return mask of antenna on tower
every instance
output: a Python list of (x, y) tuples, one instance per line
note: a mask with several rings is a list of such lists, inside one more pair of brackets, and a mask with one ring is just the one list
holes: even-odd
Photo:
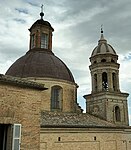
[(44, 13), (43, 12), (43, 3), (41, 6), (41, 11), (40, 15), (42, 20), (43, 20)]

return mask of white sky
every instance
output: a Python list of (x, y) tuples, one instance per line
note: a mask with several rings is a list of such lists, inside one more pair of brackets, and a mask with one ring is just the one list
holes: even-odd
[[(0, 73), (4, 74), (12, 63), (27, 52), (29, 48), (29, 32), (28, 30), (35, 21), (40, 18), (39, 14), (41, 4), (44, 4), (44, 12), (45, 14), (44, 19), (49, 21), (55, 30), (53, 36), (53, 52), (61, 59), (65, 62), (70, 69), (74, 76), (76, 82), (79, 86), (78, 93), (78, 101), (81, 106), (85, 109), (85, 101), (82, 96), (91, 93), (91, 84), (89, 66), (90, 65), (89, 58), (100, 37), (100, 28), (102, 23), (104, 30), (104, 35), (110, 45), (111, 44), (113, 46), (119, 56), (120, 70), (120, 87), (122, 92), (126, 92), (131, 94), (131, 28), (131, 1), (129, 0), (75, 0), (9, 0), (0, 0), (0, 63)], [(129, 107), (129, 114), (131, 117), (131, 95), (128, 99)]]

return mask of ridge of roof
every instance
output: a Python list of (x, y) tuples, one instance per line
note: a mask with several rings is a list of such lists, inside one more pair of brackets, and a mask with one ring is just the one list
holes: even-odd
[(15, 77), (7, 75), (0, 74), (0, 82), (6, 83), (19, 86), (31, 88), (42, 90), (46, 90), (47, 88), (44, 87), (44, 84), (38, 83), (33, 81), (29, 81), (29, 80), (17, 77)]
[(119, 126), (107, 121), (100, 118), (94, 116), (87, 113), (80, 113), (82, 114), (74, 113), (70, 113), (54, 112), (41, 112), (41, 127), (93, 127), (91, 128), (97, 127), (102, 128), (100, 127), (111, 128), (127, 128), (127, 125), (126, 127), (124, 126)]

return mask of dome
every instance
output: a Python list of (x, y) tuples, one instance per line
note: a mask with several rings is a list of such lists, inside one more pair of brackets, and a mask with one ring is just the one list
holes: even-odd
[(35, 22), (33, 24), (30, 28), (29, 30), (30, 32), (30, 44), (29, 50), (25, 55), (21, 57), (13, 63), (9, 69), (7, 70), (6, 75), (8, 75), (16, 77), (26, 78), (30, 77), (35, 78), (48, 78), (59, 79), (68, 81), (73, 82), (75, 82), (72, 74), (68, 68), (64, 63), (64, 62), (57, 57), (56, 57), (52, 51), (52, 33), (54, 30), (50, 23), (49, 22), (44, 20), (43, 18), (44, 14), (42, 10), (40, 14), (41, 18), (42, 19), (39, 19)]
[(111, 54), (116, 55), (116, 53), (114, 49), (111, 45), (107, 44), (107, 40), (105, 40), (103, 34), (101, 34), (101, 37), (99, 41), (98, 42), (98, 46), (95, 47), (91, 55), (91, 57), (96, 55), (103, 54)]
[(11, 67), (7, 70), (6, 75), (7, 75), (24, 78), (30, 77), (34, 77), (51, 78), (60, 79), (72, 82), (75, 82), (72, 74), (66, 65), (57, 57), (51, 52), (53, 51), (49, 51), (42, 49), (32, 49), (34, 50), (29, 50), (26, 54), (14, 62)]
[(42, 19), (38, 19), (31, 27), (29, 30), (30, 31), (32, 31), (30, 30), (36, 26), (40, 26), (39, 25), (43, 26), (43, 25), (48, 27), (52, 29), (53, 32), (54, 30), (50, 23), (49, 22)]

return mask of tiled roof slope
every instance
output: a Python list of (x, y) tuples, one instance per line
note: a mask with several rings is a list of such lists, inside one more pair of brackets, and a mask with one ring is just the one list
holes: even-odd
[(11, 84), (12, 85), (25, 87), (28, 88), (26, 87), (31, 88), (42, 90), (48, 89), (44, 87), (44, 84), (36, 83), (38, 82), (29, 81), (29, 80), (16, 77), (6, 75), (0, 74), (0, 82), (5, 83)]
[(42, 112), (41, 115), (41, 127), (119, 127), (114, 124), (106, 121), (94, 116), (87, 113), (78, 114), (76, 113), (66, 113), (46, 112)]

